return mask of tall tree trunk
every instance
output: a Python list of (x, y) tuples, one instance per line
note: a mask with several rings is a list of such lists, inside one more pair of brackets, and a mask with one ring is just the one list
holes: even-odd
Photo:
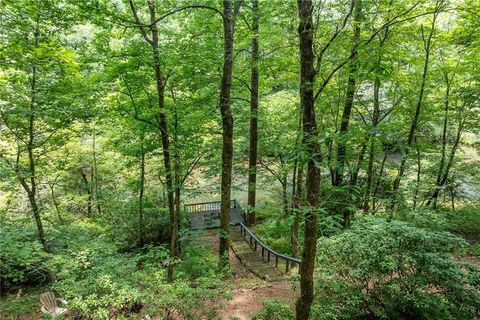
[(360, 25), (362, 14), (362, 5), (361, 0), (352, 0), (355, 1), (354, 6), (354, 30), (352, 50), (351, 51), (349, 65), (349, 73), (346, 94), (346, 98), (340, 125), (339, 137), (336, 156), (337, 160), (336, 168), (334, 174), (334, 186), (340, 186), (343, 182), (343, 176), (346, 159), (346, 145), (345, 136), (348, 131), (350, 118), (352, 109), (356, 86), (358, 63), (357, 64), (358, 56), (358, 47), (360, 39)]
[(398, 204), (398, 191), (402, 177), (403, 177), (410, 148), (414, 140), (419, 122), (419, 119), (423, 103), (426, 81), (429, 66), (431, 49), (431, 42), (435, 29), (435, 24), (439, 11), (437, 10), (433, 16), (431, 27), (426, 39), (422, 28), (422, 34), (424, 45), (425, 57), (419, 92), (415, 109), (406, 143), (404, 155), (402, 157), (398, 172), (393, 182), (392, 197), (389, 208), (392, 212), (394, 210)]
[(320, 179), (320, 169), (316, 164), (320, 162), (321, 158), (318, 142), (318, 136), (314, 104), (314, 97), (313, 86), (315, 78), (313, 42), (314, 27), (312, 18), (313, 4), (311, 0), (298, 0), (297, 3), (299, 14), (299, 22), (298, 31), (300, 42), (300, 63), (301, 67), (300, 82), (300, 94), (303, 118), (303, 130), (304, 134), (303, 138), (305, 150), (310, 156), (307, 164), (306, 183), (306, 202), (310, 209), (305, 211), (305, 229), (304, 246), (302, 256), (302, 262), (300, 266), (300, 296), (296, 304), (296, 320), (304, 320), (309, 318), (311, 306), (313, 301), (314, 293), (313, 274), (315, 263), (317, 235), (317, 211), (319, 203)]
[[(174, 199), (174, 191), (170, 153), (170, 145), (165, 107), (165, 90), (166, 80), (162, 72), (160, 54), (156, 12), (155, 4), (151, 1), (148, 1), (148, 5), (150, 12), (150, 27), (152, 36), (151, 43), (153, 51), (154, 66), (156, 81), (156, 87), (158, 96), (159, 118), (159, 127), (161, 135), (165, 173), (165, 183), (167, 190), (167, 201), (170, 220), (171, 239), (170, 240), (170, 255), (174, 260), (178, 255), (178, 248), (177, 243), (179, 218), (175, 212)], [(169, 263), (167, 279), (170, 283), (173, 279), (173, 263)]]
[(231, 103), (230, 98), (232, 81), (233, 63), (233, 36), (234, 26), (232, 12), (232, 4), (231, 0), (223, 0), (223, 18), (224, 40), (224, 60), (220, 94), (220, 108), (222, 120), (223, 137), (222, 154), (221, 200), (219, 252), (220, 260), (220, 266), (225, 266), (229, 264), (229, 234), (230, 212), (233, 150), (233, 119), (231, 111)]
[[(41, 213), (36, 199), (37, 195), (36, 167), (34, 155), (35, 141), (35, 128), (34, 124), (35, 120), (35, 110), (37, 102), (36, 100), (37, 88), (37, 68), (35, 64), (32, 64), (32, 70), (30, 82), (30, 105), (27, 148), (29, 169), (30, 187), (28, 184), (24, 176), (20, 173), (18, 166), (18, 159), (17, 161), (16, 172), (19, 180), (27, 194), (35, 221), (37, 228), (40, 243), (41, 243), (45, 251), (49, 249), (45, 238), (42, 220), (41, 219)], [(34, 35), (34, 41), (36, 47), (38, 45), (39, 29), (39, 17), (37, 14), (36, 25)]]
[(145, 236), (144, 213), (144, 195), (145, 173), (145, 161), (144, 138), (144, 132), (142, 132), (141, 139), (141, 143), (140, 166), (140, 172), (139, 195), (139, 206), (138, 219), (139, 226), (138, 228), (139, 232), (138, 237), (139, 235), (139, 244), (142, 248), (145, 243)]
[(259, 20), (258, 0), (252, 0), (252, 7), (253, 14), (252, 33), (251, 60), (252, 66), (251, 65), (250, 107), (250, 137), (249, 160), (248, 191), (248, 210), (247, 225), (252, 227), (256, 222), (255, 208), (256, 206), (256, 185), (257, 163), (258, 122), (258, 104), (259, 84), (258, 61), (258, 42)]

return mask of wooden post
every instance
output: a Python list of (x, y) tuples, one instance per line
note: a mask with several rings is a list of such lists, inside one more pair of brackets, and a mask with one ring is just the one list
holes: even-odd
[(290, 268), (289, 261), (288, 260), (284, 260), (286, 261), (286, 273), (290, 272), (289, 271), (289, 266)]
[(275, 267), (278, 267), (278, 260), (279, 260), (277, 255), (276, 257), (275, 255)]

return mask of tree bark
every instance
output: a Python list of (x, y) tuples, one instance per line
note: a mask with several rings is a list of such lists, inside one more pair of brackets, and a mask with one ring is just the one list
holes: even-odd
[(231, 101), (230, 96), (231, 92), (233, 65), (233, 34), (234, 26), (232, 12), (232, 4), (231, 0), (223, 0), (223, 18), (224, 40), (224, 54), (223, 73), (221, 82), (220, 99), (220, 108), (222, 120), (223, 137), (222, 154), (221, 200), (220, 224), (219, 259), (221, 268), (229, 264), (229, 234), (230, 212), (233, 150), (233, 119), (231, 111)]
[(313, 301), (314, 293), (313, 273), (315, 264), (317, 235), (317, 211), (319, 203), (320, 179), (320, 169), (318, 165), (321, 159), (320, 150), (318, 145), (317, 128), (314, 104), (314, 97), (313, 86), (315, 78), (313, 42), (314, 27), (312, 18), (313, 4), (311, 0), (298, 0), (297, 3), (299, 14), (299, 24), (298, 28), (300, 53), (300, 64), (301, 68), (300, 81), (300, 94), (303, 118), (303, 130), (304, 134), (303, 139), (306, 151), (309, 155), (309, 159), (307, 164), (306, 183), (306, 202), (310, 209), (305, 211), (305, 231), (304, 246), (302, 256), (302, 262), (300, 266), (300, 296), (296, 304), (296, 320), (304, 320), (309, 318), (311, 306)]
[(256, 186), (257, 164), (258, 123), (258, 102), (259, 86), (258, 57), (258, 42), (259, 20), (258, 0), (252, 0), (252, 11), (253, 15), (252, 30), (251, 61), (252, 64), (251, 69), (250, 102), (250, 135), (249, 158), (248, 192), (248, 208), (247, 225), (250, 226), (255, 225), (256, 221), (255, 209), (256, 205)]

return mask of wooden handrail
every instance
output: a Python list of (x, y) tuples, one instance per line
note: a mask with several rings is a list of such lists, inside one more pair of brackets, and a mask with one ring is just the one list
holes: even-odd
[(284, 260), (286, 265), (286, 272), (288, 273), (290, 266), (300, 265), (301, 260), (276, 252), (265, 244), (253, 234), (251, 230), (242, 223), (240, 223), (240, 231), (244, 238), (247, 238), (247, 233), (250, 238), (248, 242), (251, 248), (256, 251), (259, 245), (262, 249), (262, 257), (264, 257), (266, 250), (267, 254), (267, 259), (270, 263), (270, 255), (273, 255), (275, 258), (275, 267), (278, 267), (278, 263), (279, 259)]

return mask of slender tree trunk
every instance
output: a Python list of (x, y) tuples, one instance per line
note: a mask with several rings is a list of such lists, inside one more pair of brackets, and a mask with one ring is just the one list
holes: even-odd
[(258, 104), (259, 84), (258, 61), (258, 43), (259, 17), (258, 0), (253, 0), (252, 3), (253, 14), (252, 33), (253, 33), (251, 50), (252, 50), (251, 56), (252, 68), (251, 66), (250, 107), (250, 137), (249, 160), (248, 192), (248, 210), (247, 225), (252, 227), (256, 222), (255, 210), (256, 204), (256, 185), (257, 163), (258, 122)]
[[(28, 184), (25, 176), (23, 176), (19, 168), (20, 149), (18, 152), (17, 157), (17, 163), (15, 167), (15, 171), (18, 179), (27, 194), (37, 228), (39, 240), (45, 251), (48, 251), (48, 246), (45, 237), (42, 220), (41, 219), (41, 213), (36, 199), (37, 195), (36, 168), (34, 155), (35, 141), (34, 142), (35, 134), (35, 117), (36, 99), (37, 69), (34, 63), (32, 64), (30, 84), (30, 108), (28, 118), (29, 119), (27, 148), (28, 156), (29, 175), (30, 185)], [(39, 20), (37, 15), (35, 32), (34, 33), (35, 45), (38, 45), (39, 27)]]
[(369, 209), (371, 195), (371, 191), (373, 179), (373, 167), (375, 155), (376, 132), (380, 117), (380, 103), (379, 96), (380, 84), (380, 80), (378, 76), (376, 76), (374, 82), (374, 98), (373, 103), (372, 126), (372, 133), (370, 138), (369, 151), (368, 163), (367, 170), (367, 178), (363, 209), (364, 213), (368, 213)]
[(449, 102), (450, 94), (451, 80), (448, 76), (447, 71), (445, 71), (444, 76), (446, 87), (444, 107), (444, 114), (442, 136), (441, 156), (440, 160), (439, 167), (437, 174), (435, 188), (433, 193), (430, 199), (428, 200), (427, 205), (428, 207), (433, 201), (433, 208), (436, 209), (437, 207), (437, 200), (439, 192), (440, 187), (440, 183), (443, 175), (446, 157), (446, 147), (448, 139), (447, 135), (448, 133)]
[(230, 98), (232, 81), (233, 63), (233, 34), (234, 26), (232, 12), (232, 4), (231, 0), (223, 0), (223, 7), (224, 47), (224, 60), (220, 94), (220, 108), (222, 119), (223, 138), (222, 155), (221, 201), (220, 224), (220, 237), (219, 246), (220, 266), (225, 266), (229, 264), (228, 256), (229, 248), (229, 234), (230, 212), (233, 150), (233, 119), (231, 111), (231, 103)]
[[(148, 1), (148, 5), (150, 13), (150, 27), (152, 36), (151, 45), (153, 50), (154, 70), (155, 70), (156, 86), (158, 96), (159, 118), (159, 127), (161, 135), (165, 173), (165, 183), (167, 190), (167, 201), (170, 220), (171, 239), (170, 240), (170, 255), (174, 260), (178, 255), (178, 248), (177, 244), (179, 217), (176, 215), (174, 201), (174, 191), (170, 153), (170, 145), (165, 107), (165, 90), (166, 80), (162, 72), (160, 55), (158, 31), (155, 5), (152, 1)], [(167, 279), (170, 283), (173, 279), (173, 263), (169, 263)]]
[(417, 206), (419, 196), (419, 192), (421, 180), (421, 154), (417, 139), (415, 137), (416, 150), (417, 170), (417, 174), (414, 192), (413, 203), (413, 208), (414, 210)]
[(61, 224), (63, 224), (65, 223), (61, 214), (59, 206), (56, 195), (55, 194), (55, 190), (56, 178), (55, 181), (53, 183), (49, 183), (49, 186), (51, 194), (52, 201), (54, 205), (58, 218)]
[(337, 149), (337, 162), (336, 169), (334, 173), (334, 186), (340, 186), (343, 182), (343, 176), (346, 159), (346, 145), (345, 136), (348, 131), (349, 126), (349, 122), (351, 115), (356, 86), (358, 63), (357, 64), (358, 56), (358, 47), (360, 39), (360, 25), (362, 14), (362, 5), (361, 0), (355, 0), (354, 25), (353, 45), (350, 57), (349, 73), (346, 94), (346, 98), (340, 125), (339, 138)]
[(291, 253), (293, 257), (297, 257), (299, 250), (299, 243), (298, 239), (301, 215), (301, 209), (300, 211), (301, 206), (303, 190), (303, 166), (299, 165), (297, 171), (296, 188), (296, 192), (294, 193), (293, 206), (294, 216), (294, 220), (291, 229)]
[(94, 184), (95, 201), (96, 203), (97, 211), (100, 216), (101, 213), (101, 207), (99, 199), (99, 195), (98, 176), (98, 165), (97, 161), (96, 140), (96, 128), (95, 123), (93, 128), (92, 145), (93, 165), (92, 176), (92, 180)]
[[(291, 253), (293, 257), (297, 257), (299, 250), (299, 238), (298, 240), (301, 215), (301, 208), (303, 196), (303, 164), (302, 160), (298, 156), (295, 160), (294, 167), (294, 175), (292, 181), (292, 198), (291, 202), (292, 210), (294, 215), (294, 219), (292, 224), (291, 229), (290, 243)], [(298, 126), (298, 134), (296, 138), (295, 145), (295, 149), (298, 150), (301, 136), (302, 126), (302, 110), (301, 107), (299, 111)]]
[(142, 132), (141, 139), (141, 143), (140, 166), (140, 172), (139, 195), (139, 209), (138, 216), (139, 222), (138, 220), (139, 226), (139, 243), (140, 247), (143, 247), (145, 243), (145, 236), (144, 213), (144, 195), (145, 173), (145, 161), (144, 138), (144, 132)]
[[(175, 189), (175, 213), (178, 218), (178, 223), (180, 223), (181, 198), (181, 168), (180, 157), (178, 137), (178, 130), (179, 125), (178, 120), (178, 114), (175, 106), (174, 113), (174, 144), (175, 148), (174, 161), (174, 167), (175, 175), (174, 179)], [(179, 230), (181, 225), (178, 225)], [(180, 246), (178, 249), (180, 250)]]
[(87, 216), (90, 217), (92, 216), (92, 209), (93, 197), (91, 188), (91, 184), (88, 180), (87, 174), (84, 172), (84, 168), (83, 167), (80, 169), (80, 173), (85, 186), (85, 191), (86, 191), (88, 195), (87, 202)]
[(408, 158), (409, 150), (414, 140), (418, 125), (423, 102), (426, 82), (430, 60), (431, 46), (431, 42), (435, 29), (436, 19), (438, 15), (438, 11), (434, 13), (430, 31), (425, 40), (425, 38), (422, 25), (422, 34), (424, 43), (425, 57), (419, 92), (415, 110), (412, 120), (406, 144), (406, 148), (399, 167), (397, 175), (393, 181), (392, 196), (391, 202), (388, 208), (393, 211), (398, 204), (398, 189), (399, 189), (401, 180), (404, 174), (407, 158)]
[(434, 192), (428, 201), (426, 205), (430, 206), (433, 200), (434, 205), (434, 209), (437, 209), (437, 201), (439, 193), (442, 187), (446, 185), (449, 175), (455, 156), (457, 150), (460, 143), (464, 125), (466, 119), (460, 119), (460, 123), (459, 123), (454, 142), (448, 159), (444, 167), (445, 167), (443, 174), (440, 179)]
[(288, 185), (288, 175), (285, 171), (284, 173), (283, 171), (281, 179), (282, 183), (282, 198), (283, 206), (282, 211), (284, 216), (286, 217), (288, 214), (289, 203), (288, 198), (288, 189), (287, 191)]
[(366, 133), (364, 140), (361, 145), (360, 150), (358, 154), (357, 162), (355, 166), (351, 175), (350, 184), (353, 188), (357, 185), (358, 180), (358, 176), (364, 160), (365, 154), (370, 137), (370, 133)]
[(451, 186), (450, 190), (451, 200), (452, 211), (456, 212), (454, 211), (456, 211), (455, 206), (455, 193), (453, 188)]
[(321, 162), (320, 148), (318, 146), (316, 117), (315, 115), (313, 86), (315, 78), (313, 42), (314, 27), (312, 18), (313, 4), (311, 0), (298, 0), (299, 22), (298, 31), (300, 43), (300, 64), (301, 68), (300, 81), (300, 94), (303, 118), (303, 140), (306, 152), (310, 155), (307, 165), (306, 182), (306, 202), (310, 209), (305, 211), (305, 231), (304, 244), (302, 256), (302, 262), (300, 266), (300, 296), (296, 304), (296, 320), (304, 320), (309, 318), (311, 306), (313, 301), (314, 293), (313, 273), (315, 264), (317, 235), (317, 211), (319, 204), (320, 178), (320, 168), (315, 164)]
[(377, 208), (376, 202), (376, 198), (380, 185), (381, 178), (382, 178), (388, 154), (387, 155), (387, 150), (385, 147), (384, 155), (381, 164), (380, 168), (379, 173), (372, 196), (372, 206), (373, 212), (376, 212)]

